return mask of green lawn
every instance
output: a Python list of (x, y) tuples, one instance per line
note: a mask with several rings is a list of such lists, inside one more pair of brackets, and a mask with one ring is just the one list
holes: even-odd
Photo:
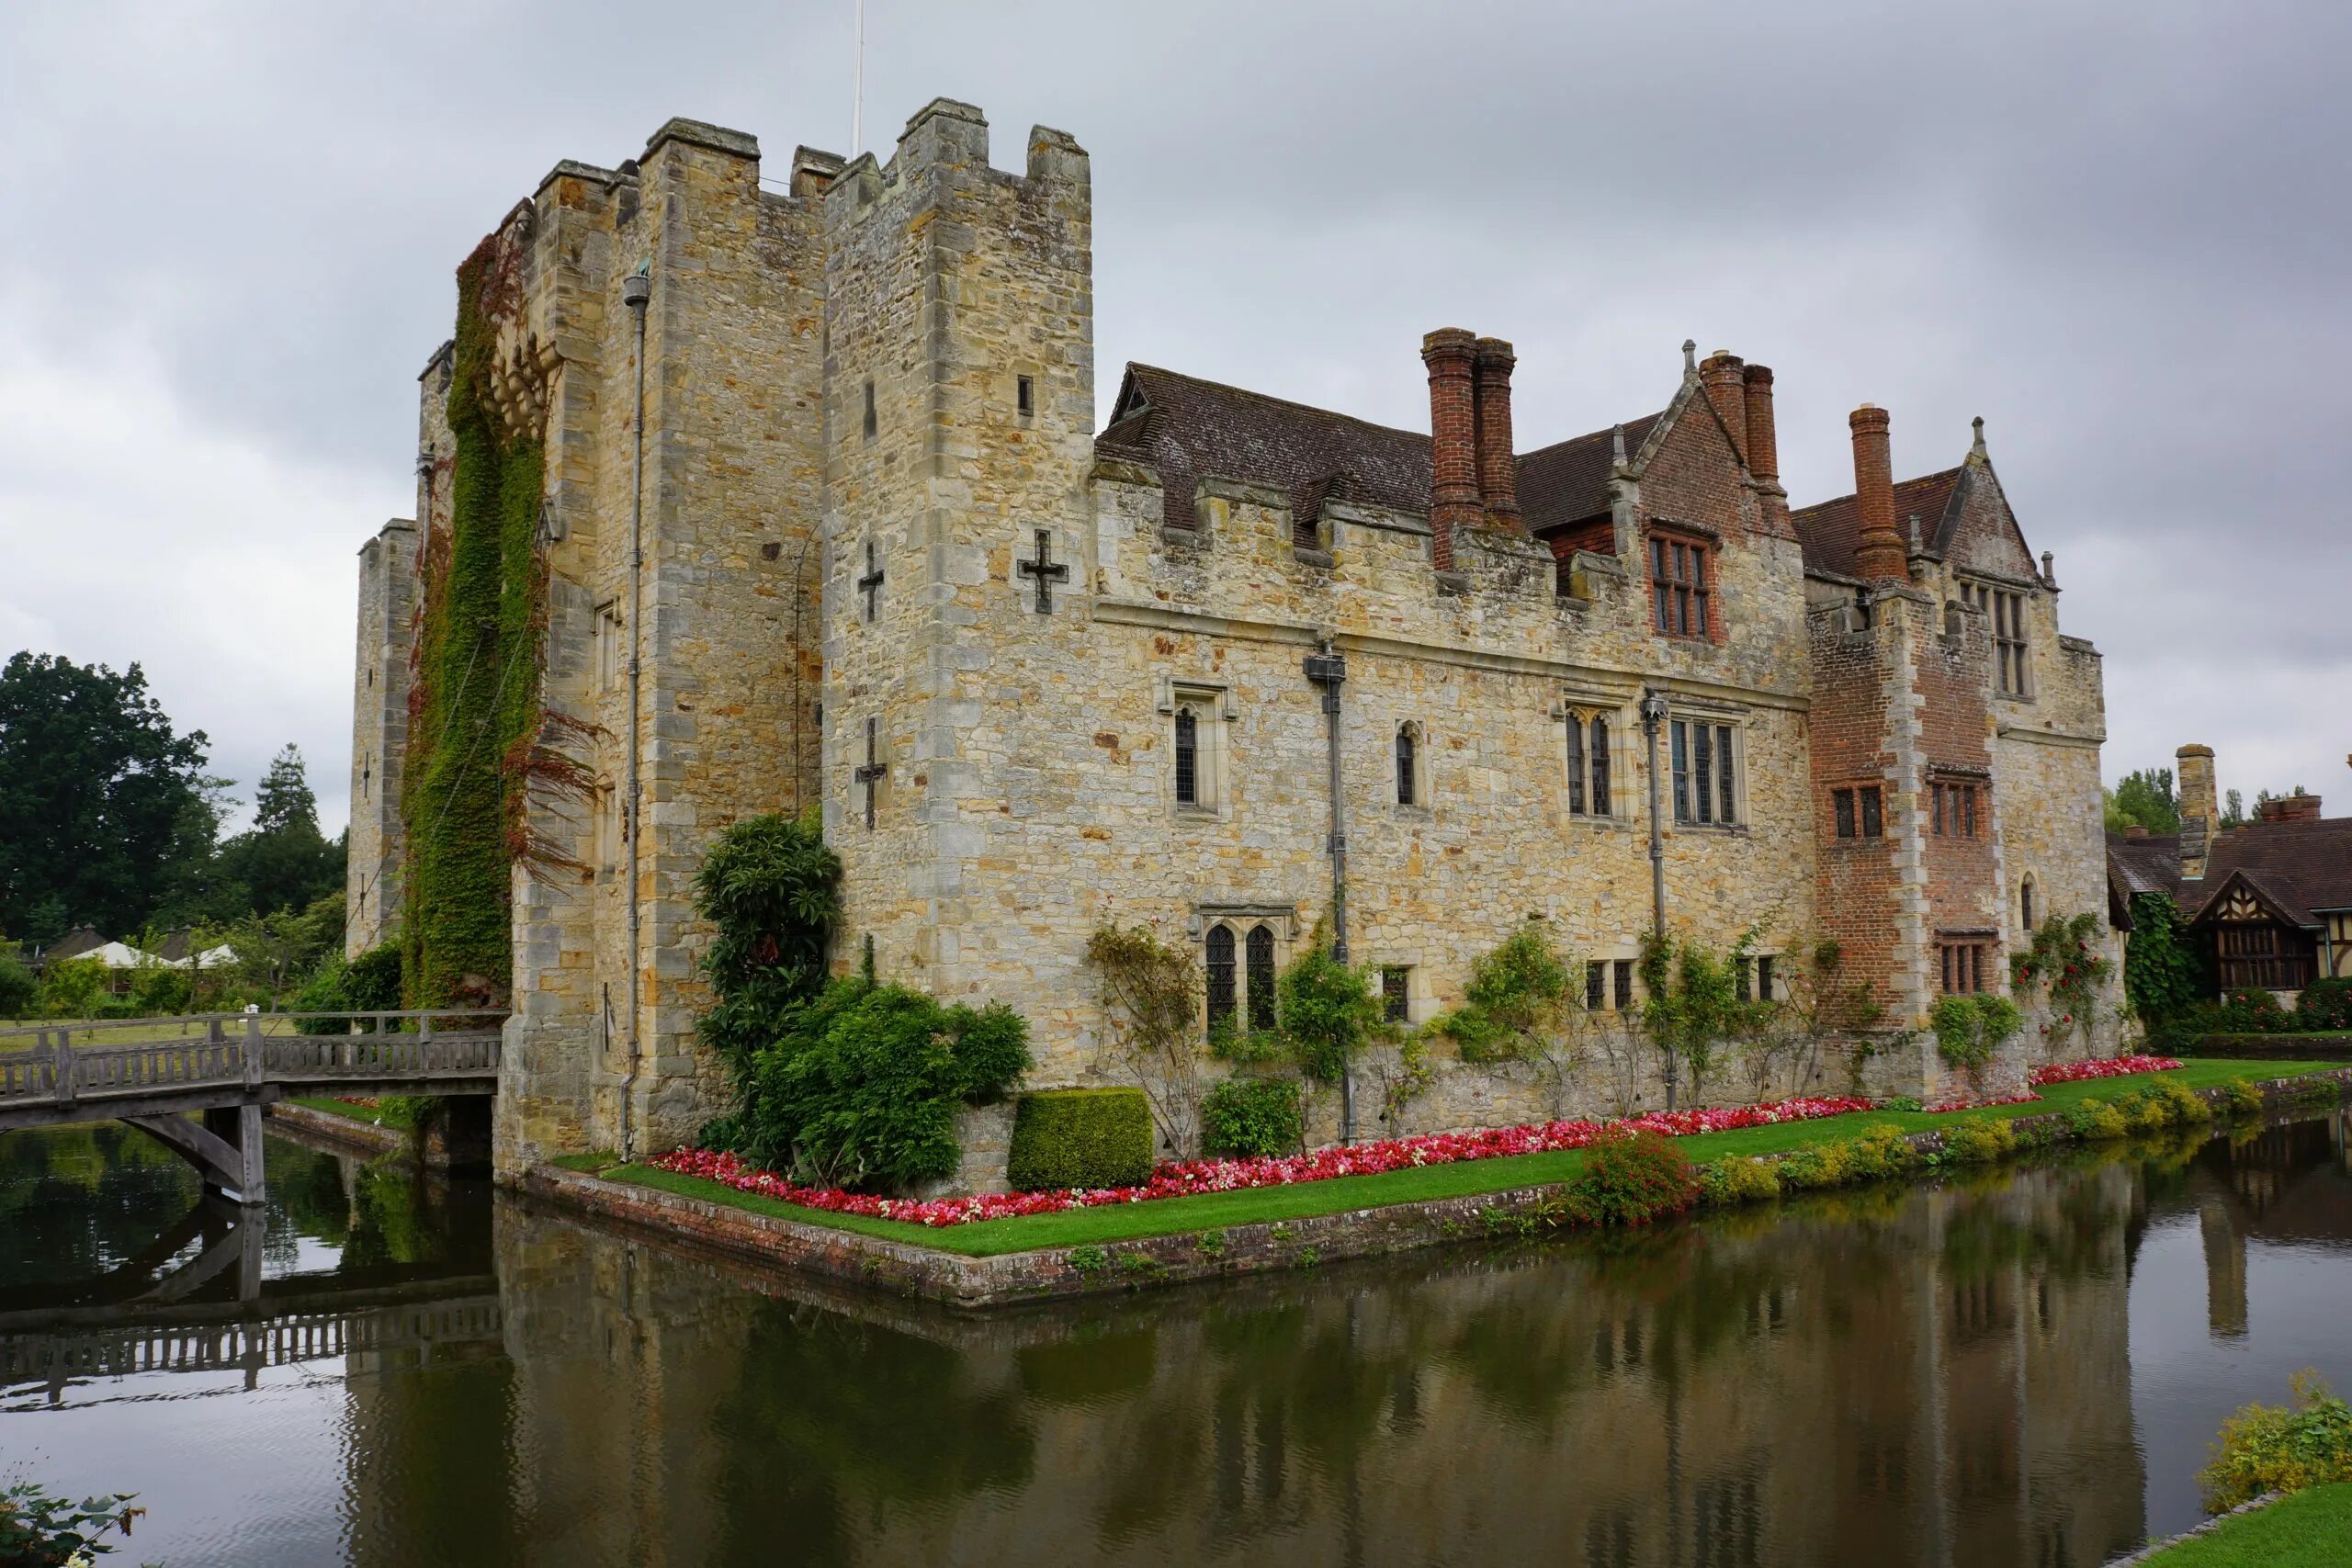
[[(632, 1164), (608, 1172), (609, 1179), (726, 1203), (761, 1213), (978, 1257), (1308, 1217), (1378, 1206), (1457, 1197), (1566, 1180), (1584, 1163), (1581, 1151), (1561, 1151), (1426, 1167), (1287, 1186), (1159, 1200), (941, 1227), (829, 1213), (782, 1202), (702, 1179)], [(1931, 1116), (1927, 1112), (1873, 1111), (1679, 1139), (1678, 1145), (1693, 1162), (1782, 1152), (1808, 1144), (1843, 1141), (1881, 1124), (1917, 1132), (1971, 1119), (2007, 1119), (2061, 1110), (2085, 1100), (2116, 1098), (2159, 1076), (2199, 1089), (2241, 1077), (2259, 1080), (2322, 1071), (2342, 1064), (2207, 1060), (2162, 1075), (2140, 1075), (2047, 1087), (2040, 1101)]]
[[(70, 1043), (77, 1049), (205, 1037), (206, 1023), (175, 1019), (158, 1023), (134, 1024), (110, 1021), (66, 1021), (32, 1019), (20, 1021), (0, 1021), (0, 1051), (32, 1049), (38, 1043), (37, 1029), (70, 1029)], [(260, 1014), (264, 1034), (283, 1035), (296, 1032), (293, 1014)], [(242, 1018), (224, 1020), (223, 1030), (232, 1040), (242, 1037), (244, 1026)]]
[(2158, 1568), (2337, 1568), (2352, 1560), (2352, 1483), (2340, 1483), (2310, 1488), (2249, 1515), (2225, 1522), (2211, 1534), (2172, 1548), (2151, 1561)]

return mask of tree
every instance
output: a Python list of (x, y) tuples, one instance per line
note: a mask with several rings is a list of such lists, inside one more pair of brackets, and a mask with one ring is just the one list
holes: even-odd
[(0, 941), (0, 1019), (21, 1019), (31, 1013), (38, 987), (37, 978), (22, 960), (17, 944)]
[(2227, 791), (2218, 827), (2222, 830), (2231, 830), (2244, 826), (2247, 820), (2241, 792), (2233, 788)]
[(301, 909), (343, 886), (345, 868), (342, 846), (324, 840), (317, 824), (315, 801), (299, 749), (290, 742), (276, 756), (256, 792), (254, 827), (222, 844), (220, 858), (226, 879), (243, 890), (246, 908), (257, 913)]
[(2171, 834), (2180, 831), (2180, 815), (2172, 769), (2137, 770), (2128, 774), (2105, 796), (2107, 827), (2118, 830), (2129, 826), (2140, 826), (2152, 833)]
[(207, 736), (200, 730), (176, 736), (136, 662), (119, 674), (102, 665), (80, 666), (62, 657), (17, 652), (0, 670), (0, 931), (45, 941), (85, 922), (110, 934), (137, 930), (183, 866), (209, 860), (216, 829), (206, 792)]

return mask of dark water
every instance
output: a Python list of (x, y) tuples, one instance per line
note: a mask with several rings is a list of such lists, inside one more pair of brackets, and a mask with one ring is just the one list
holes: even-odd
[(2194, 1473), (2222, 1416), (2307, 1365), (2352, 1386), (2352, 1173), (2340, 1116), (1926, 1189), (1895, 1189), (1763, 1209), (1623, 1241), (1466, 1251), (976, 1320), (894, 1302), (847, 1300), (605, 1235), (471, 1187), (428, 1186), (280, 1143), (269, 1151), (273, 1201), (259, 1246), (196, 1211), (194, 1184), (170, 1157), (113, 1125), (0, 1139), (0, 1463), (68, 1490), (134, 1490), (153, 1512), (126, 1560), (192, 1564), (1517, 1562), (1620, 1565), (2009, 1564), (2079, 1568), (2197, 1519)]

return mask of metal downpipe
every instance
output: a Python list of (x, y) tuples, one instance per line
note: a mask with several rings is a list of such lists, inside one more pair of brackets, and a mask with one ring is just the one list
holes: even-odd
[(645, 371), (650, 262), (622, 280), (621, 299), (633, 316), (636, 346), (630, 539), (631, 590), (629, 616), (628, 720), (626, 791), (626, 938), (628, 967), (627, 1046), (628, 1061), (623, 1087), (621, 1152), (624, 1159), (634, 1158), (634, 1091), (640, 1060), (641, 946), (640, 901), (639, 889), (641, 819), (641, 637), (643, 570), (642, 529)]

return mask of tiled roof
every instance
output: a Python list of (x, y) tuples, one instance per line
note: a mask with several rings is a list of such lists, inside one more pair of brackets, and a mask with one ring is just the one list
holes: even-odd
[(2215, 890), (2233, 873), (2244, 872), (2250, 882), (2304, 926), (2324, 924), (2316, 910), (2352, 908), (2352, 817), (2288, 822), (2256, 822), (2220, 835), (2216, 840), (2202, 886)]
[(53, 942), (41, 951), (40, 957), (42, 963), (82, 956), (95, 952), (107, 943), (93, 928), (84, 926), (74, 930)]
[(2107, 839), (2109, 870), (2127, 896), (2155, 893), (2179, 896), (2179, 836), (2176, 834), (2134, 838), (2110, 831)]
[(2352, 908), (2352, 817), (2287, 822), (2256, 822), (2215, 836), (2202, 880), (2184, 884), (2178, 874), (2179, 836), (2155, 835), (2135, 840), (2110, 833), (2108, 840), (2109, 872), (2127, 894), (2163, 892), (2174, 895), (2185, 918), (2195, 919), (2233, 875), (2241, 874), (2259, 892), (2302, 926), (2324, 924), (2319, 911)]
[[(1193, 487), (1204, 475), (1241, 479), (1285, 490), (1298, 519), (1312, 518), (1329, 497), (1419, 513), (1429, 507), (1431, 479), (1430, 437), (1145, 365), (1129, 364), (1108, 424), (1095, 441), (1098, 455), (1149, 462), (1161, 473), (1169, 526), (1192, 527)], [(1607, 511), (1613, 433), (1605, 429), (1518, 457), (1519, 490), (1527, 525), (1539, 533)], [(1663, 414), (1656, 412), (1625, 424), (1627, 449), (1635, 452)]]
[[(1860, 526), (1856, 495), (1847, 494), (1792, 513), (1792, 519), (1802, 542), (1806, 567), (1846, 575), (1855, 575), (1855, 558)], [(1919, 518), (1918, 536), (1917, 543), (1933, 542), (1962, 470), (1957, 467), (1899, 482), (1894, 488), (1894, 515), (1898, 532), (1907, 532), (1914, 513)]]
[[(1541, 448), (1517, 457), (1519, 492), (1527, 526), (1534, 534), (1584, 521), (1609, 510), (1607, 485), (1613, 461), (1614, 430), (1602, 430)], [(1627, 423), (1623, 429), (1628, 456), (1636, 452), (1664, 414), (1662, 411)]]
[(1192, 527), (1193, 487), (1204, 475), (1242, 479), (1287, 491), (1298, 518), (1310, 517), (1328, 496), (1410, 512), (1427, 511), (1430, 487), (1430, 439), (1426, 434), (1384, 427), (1332, 412), (1143, 365), (1130, 364), (1109, 424), (1095, 442), (1098, 455), (1134, 457), (1156, 465), (1163, 481), (1168, 525)]

